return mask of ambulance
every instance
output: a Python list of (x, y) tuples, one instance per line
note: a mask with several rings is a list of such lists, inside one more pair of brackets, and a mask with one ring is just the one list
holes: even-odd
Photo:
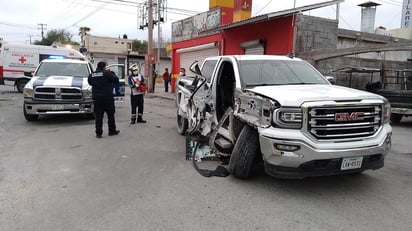
[(4, 42), (0, 50), (0, 85), (7, 85), (14, 86), (19, 92), (23, 92), (24, 86), (30, 79), (30, 77), (24, 75), (24, 72), (29, 72), (33, 73), (40, 62), (45, 59), (54, 58), (65, 58), (86, 60), (85, 56), (73, 49), (65, 47), (35, 45), (15, 44)]

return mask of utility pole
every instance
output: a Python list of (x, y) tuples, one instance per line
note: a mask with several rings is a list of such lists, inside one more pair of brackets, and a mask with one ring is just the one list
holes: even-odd
[(161, 39), (161, 29), (160, 22), (161, 14), (160, 16), (161, 9), (161, 5), (160, 7), (161, 1), (158, 0), (157, 7), (157, 17), (158, 21), (157, 22), (158, 35), (157, 42), (157, 57), (158, 69), (160, 66), (160, 55)]
[(153, 90), (153, 86), (154, 88), (155, 81), (153, 81), (153, 65), (150, 59), (153, 55), (153, 4), (152, 0), (148, 0), (148, 11), (147, 9), (148, 15), (148, 58), (149, 56), (148, 65), (148, 69), (147, 67), (148, 73), (149, 93), (154, 93)]
[[(156, 60), (153, 50), (153, 35), (154, 25), (158, 22), (158, 39), (160, 39), (161, 35), (161, 30), (160, 23), (165, 21), (164, 13), (166, 2), (167, 0), (147, 0), (146, 3), (140, 5), (138, 9), (138, 13), (140, 13), (140, 22), (138, 22), (139, 26), (138, 28), (143, 30), (146, 26), (148, 29), (148, 49), (147, 54), (148, 60), (146, 61), (146, 65), (145, 70), (147, 71), (148, 83), (148, 91), (149, 93), (153, 92), (153, 88), (155, 81), (153, 74), (154, 70), (153, 69), (153, 64), (159, 62), (160, 58), (160, 41), (158, 40), (158, 50)], [(156, 7), (157, 11), (153, 11), (154, 9), (154, 4)], [(156, 4), (153, 3), (153, 1), (156, 1)]]
[(32, 43), (32, 36), (34, 36), (29, 34), (28, 37), (29, 35), (29, 40), (30, 44), (29, 42), (30, 46)]
[(43, 41), (44, 38), (44, 30), (47, 30), (46, 25), (47, 27), (47, 24), (39, 23), (38, 22), (38, 26), (39, 28), (37, 29), (41, 30), (41, 35)]

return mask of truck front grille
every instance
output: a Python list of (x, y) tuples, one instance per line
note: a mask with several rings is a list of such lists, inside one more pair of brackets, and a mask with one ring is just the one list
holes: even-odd
[(373, 135), (379, 128), (382, 122), (381, 117), (381, 110), (380, 106), (375, 106), (362, 106), (358, 107), (354, 106), (346, 107), (333, 107), (309, 108), (308, 113), (308, 131), (315, 137), (320, 140), (333, 139), (341, 139), (365, 137)]
[(65, 88), (45, 87), (36, 87), (35, 89), (33, 98), (37, 100), (80, 100), (83, 98), (81, 90), (77, 88), (71, 88), (69, 87)]

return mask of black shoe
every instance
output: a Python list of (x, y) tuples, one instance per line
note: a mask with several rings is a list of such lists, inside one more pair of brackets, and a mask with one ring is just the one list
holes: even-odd
[(146, 123), (146, 121), (141, 118), (137, 120), (137, 123)]
[(135, 124), (136, 122), (135, 121), (131, 121), (130, 124)]
[(107, 135), (111, 136), (118, 135), (120, 132), (120, 130), (115, 130), (117, 131), (111, 132)]
[(96, 134), (96, 138), (102, 138), (102, 135), (100, 134)]

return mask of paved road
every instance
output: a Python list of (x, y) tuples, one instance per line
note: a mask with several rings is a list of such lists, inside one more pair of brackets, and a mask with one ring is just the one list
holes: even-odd
[(230, 176), (223, 178), (218, 177), (204, 178), (195, 171), (190, 161), (185, 160), (185, 139), (175, 132), (175, 106), (171, 100), (148, 94), (145, 99), (145, 118), (149, 123), (129, 126), (129, 102), (118, 103), (116, 117), (120, 132), (119, 136), (109, 137), (105, 134), (102, 139), (96, 139), (93, 132), (94, 121), (79, 117), (54, 117), (42, 118), (37, 122), (27, 122), (22, 115), (22, 96), (6, 86), (0, 86), (0, 231), (29, 230), (169, 230), (381, 230), (412, 230), (412, 214), (412, 154), (411, 150), (412, 120), (407, 120), (394, 127), (393, 148), (385, 163), (385, 167), (376, 171), (368, 171), (360, 175), (315, 178), (303, 180), (277, 180), (258, 172), (249, 180), (240, 180)]

